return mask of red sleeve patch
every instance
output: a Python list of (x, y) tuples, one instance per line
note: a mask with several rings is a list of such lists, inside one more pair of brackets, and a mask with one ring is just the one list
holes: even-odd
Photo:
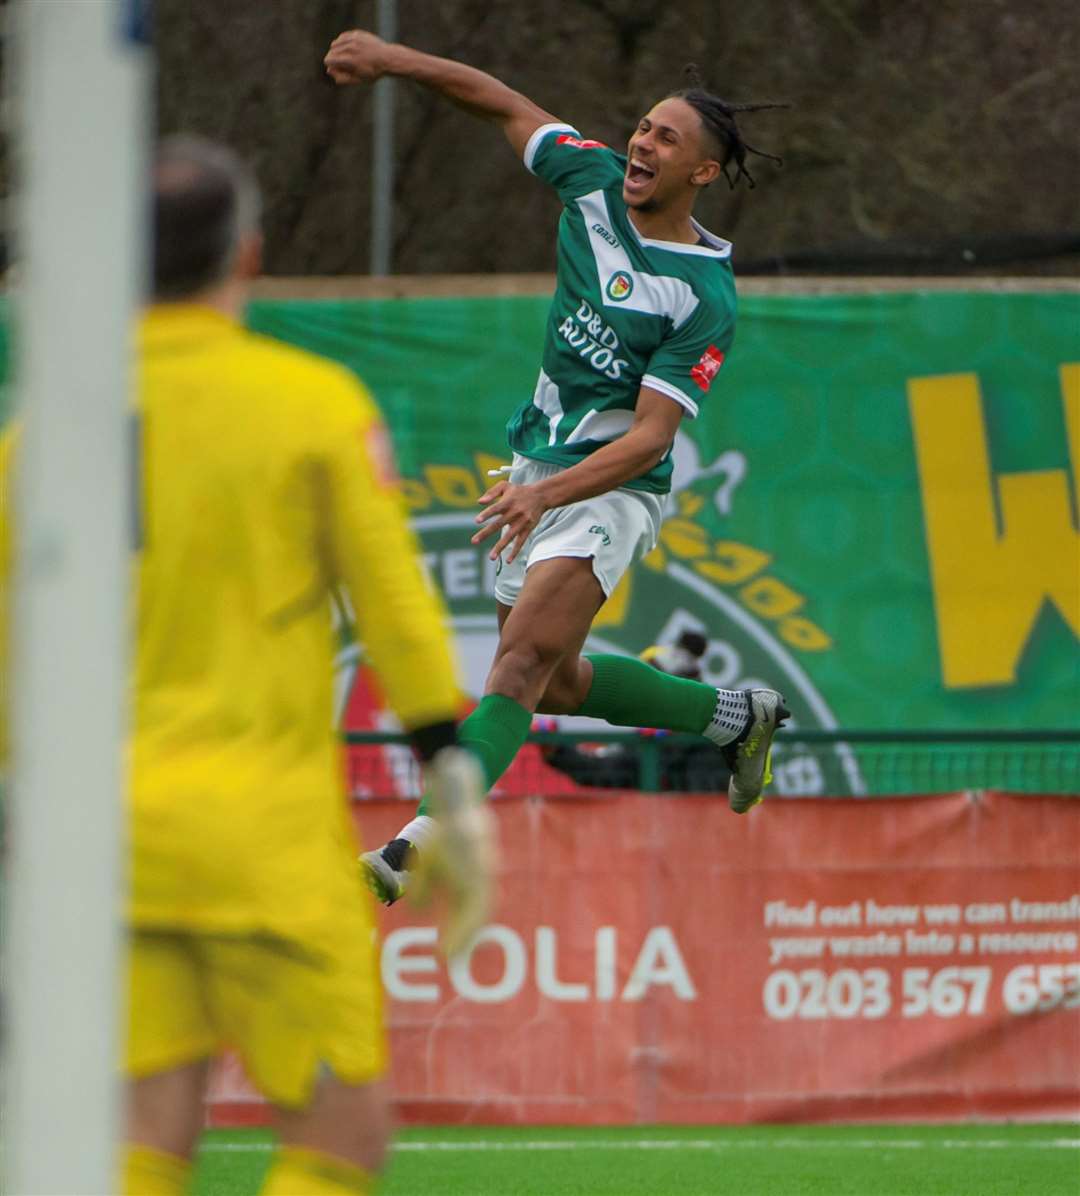
[(705, 351), (699, 361), (690, 371), (690, 376), (700, 389), (707, 392), (713, 380), (719, 371), (726, 356), (712, 344)]
[(568, 144), (580, 149), (605, 148), (609, 148), (606, 144), (596, 140), (582, 139), (576, 138), (567, 134), (558, 135), (557, 144)]

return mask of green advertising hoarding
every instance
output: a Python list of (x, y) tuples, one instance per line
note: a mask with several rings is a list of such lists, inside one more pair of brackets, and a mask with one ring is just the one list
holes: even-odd
[[(632, 654), (691, 627), (708, 635), (707, 677), (720, 686), (763, 680), (785, 691), (801, 728), (891, 731), (1080, 729), (1080, 295), (913, 291), (876, 294), (742, 298), (736, 345), (695, 421), (685, 420), (674, 450), (674, 490), (660, 545), (628, 578), (600, 613), (592, 643)], [(503, 427), (516, 405), (532, 395), (548, 301), (541, 297), (256, 302), (248, 315), (252, 328), (342, 361), (374, 391), (392, 430), (409, 506), (475, 673), (494, 641), (493, 570), (469, 540), (477, 495), (488, 485), (487, 470), (508, 460)], [(873, 785), (855, 746), (841, 745), (827, 761), (792, 744), (777, 756), (785, 791), (924, 790), (929, 782), (911, 776)], [(1080, 789), (1080, 749), (1074, 743), (1036, 778), (1028, 752), (1008, 779), (1012, 788)]]
[[(697, 421), (685, 421), (675, 451), (675, 491), (660, 545), (607, 604), (595, 627), (596, 644), (634, 653), (689, 626), (709, 634), (708, 676), (719, 685), (764, 679), (786, 690), (801, 727), (889, 731), (1080, 728), (1080, 564), (1076, 485), (1080, 470), (1080, 296), (913, 292), (851, 296), (743, 298), (735, 347)], [(413, 514), (461, 635), (492, 617), (491, 578), (480, 551), (469, 547), (470, 518), (489, 469), (506, 458), (503, 427), (514, 406), (532, 394), (547, 303), (543, 298), (256, 303), (251, 326), (346, 362), (373, 387), (390, 421)], [(788, 790), (818, 790), (822, 757), (788, 752), (777, 763)], [(1075, 746), (1046, 774), (1010, 777), (1017, 787), (1067, 786), (1077, 767)], [(826, 789), (860, 788), (860, 752), (837, 753)]]

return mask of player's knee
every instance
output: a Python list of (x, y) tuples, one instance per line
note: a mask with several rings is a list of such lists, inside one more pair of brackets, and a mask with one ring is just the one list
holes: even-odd
[(545, 687), (560, 658), (561, 649), (539, 638), (530, 640), (520, 639), (503, 647), (493, 667), (493, 675), (497, 673), (502, 680), (521, 688)]

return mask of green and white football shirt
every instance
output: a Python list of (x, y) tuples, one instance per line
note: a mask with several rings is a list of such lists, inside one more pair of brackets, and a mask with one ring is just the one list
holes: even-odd
[[(527, 457), (568, 467), (629, 430), (641, 385), (653, 388), (681, 405), (694, 418), (733, 340), (736, 311), (735, 288), (730, 262), (731, 245), (693, 223), (701, 243), (690, 245), (644, 238), (631, 223), (621, 194), (626, 158), (601, 143), (582, 139), (574, 128), (562, 124), (541, 126), (530, 139), (523, 158), (528, 169), (555, 187), (565, 207), (559, 222), (556, 289), (545, 335), (542, 367), (533, 398), (518, 408), (507, 427), (510, 447)], [(670, 488), (670, 454), (651, 471), (625, 484), (629, 488), (665, 494)]]

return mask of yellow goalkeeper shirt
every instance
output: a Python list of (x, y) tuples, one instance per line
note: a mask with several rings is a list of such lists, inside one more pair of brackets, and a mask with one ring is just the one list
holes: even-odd
[(380, 417), (367, 391), (342, 367), (253, 334), (211, 308), (177, 304), (152, 308), (142, 322), (139, 355), (134, 640), (131, 701), (130, 828), (133, 846), (132, 915), (136, 924), (318, 936), (337, 902), (357, 899), (355, 853), (345, 798), (341, 749), (333, 724), (331, 599), (336, 590), (348, 598), (360, 637), (391, 705), (408, 729), (456, 718), (461, 697), (441, 607), (422, 577), (414, 538), (407, 525)]

